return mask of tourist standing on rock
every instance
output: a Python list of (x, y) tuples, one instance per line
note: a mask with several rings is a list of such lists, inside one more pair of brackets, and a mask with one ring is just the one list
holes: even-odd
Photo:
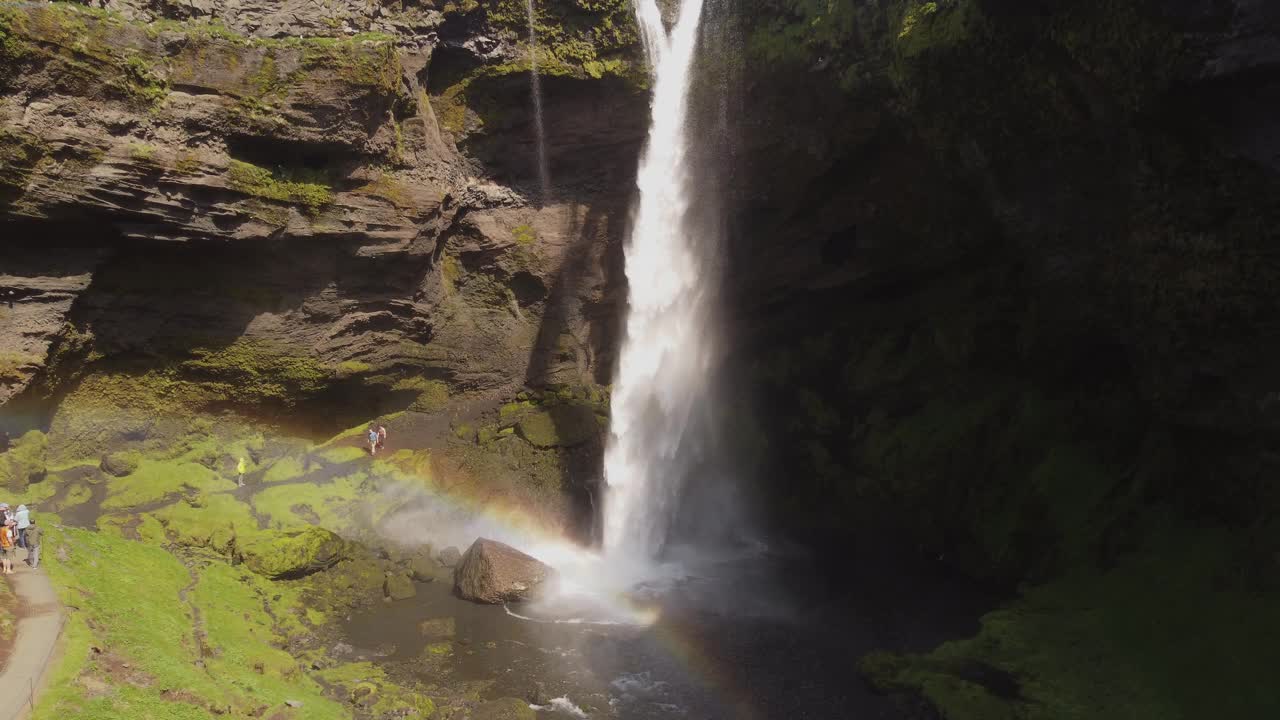
[(246, 463), (244, 457), (239, 457), (237, 465), (238, 483), (238, 487), (244, 487), (244, 475), (246, 471)]
[(384, 448), (387, 437), (387, 430), (385, 426), (380, 424), (377, 428), (377, 447), (380, 449)]
[(24, 505), (19, 505), (15, 515), (17, 534), (17, 543), (18, 547), (26, 548), (26, 538), (27, 530), (30, 524), (29, 509)]
[(376, 455), (376, 451), (378, 446), (379, 434), (375, 427), (371, 425), (368, 432), (368, 439), (370, 447), (370, 455)]
[(25, 561), (33, 569), (38, 567), (40, 557), (41, 539), (40, 529), (37, 525), (36, 521), (32, 520), (29, 525), (26, 536), (27, 550), (27, 557)]
[(14, 531), (15, 521), (11, 520), (7, 520), (3, 526), (0, 526), (0, 571), (4, 574), (13, 574), (12, 557), (15, 551)]

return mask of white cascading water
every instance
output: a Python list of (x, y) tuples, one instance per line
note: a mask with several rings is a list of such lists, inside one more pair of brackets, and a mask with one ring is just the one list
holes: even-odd
[(529, 45), (531, 80), (531, 93), (534, 115), (537, 170), (540, 187), (539, 204), (546, 204), (550, 189), (550, 170), (546, 152), (541, 85), (538, 67), (538, 55), (534, 0), (526, 0), (526, 6), (529, 30)]
[(685, 575), (679, 563), (658, 561), (683, 482), (697, 464), (701, 427), (695, 417), (707, 400), (714, 334), (709, 319), (711, 288), (700, 243), (690, 214), (693, 178), (687, 131), (691, 75), (703, 0), (684, 0), (672, 32), (666, 32), (656, 0), (636, 0), (637, 14), (654, 79), (650, 129), (638, 173), (639, 198), (625, 259), (630, 292), (628, 318), (612, 400), (612, 434), (604, 457), (608, 489), (604, 503), (604, 548), (599, 554), (565, 541), (524, 537), (495, 528), (484, 534), (508, 541), (558, 570), (557, 582), (541, 599), (512, 616), (536, 622), (614, 624), (649, 624), (658, 616), (646, 602), (644, 590), (658, 588)]
[(695, 414), (707, 399), (712, 337), (708, 312), (709, 296), (699, 244), (689, 213), (694, 181), (689, 150), (689, 96), (703, 0), (684, 0), (673, 29), (666, 31), (657, 0), (636, 0), (636, 12), (654, 75), (650, 127), (638, 174), (639, 195), (632, 233), (625, 249), (625, 269), (629, 286), (629, 308), (612, 399), (611, 438), (605, 454), (605, 473), (608, 486), (604, 514), (604, 555), (640, 563), (655, 558), (666, 538), (680, 490), (691, 469), (690, 448)]

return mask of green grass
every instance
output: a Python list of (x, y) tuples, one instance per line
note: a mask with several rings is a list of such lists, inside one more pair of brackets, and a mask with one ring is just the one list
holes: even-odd
[[(227, 696), (208, 675), (197, 669), (191, 621), (177, 594), (191, 582), (187, 570), (178, 560), (161, 548), (87, 531), (67, 529), (59, 533), (48, 533), (47, 551), (66, 545), (68, 561), (50, 562), (46, 566), (66, 605), (72, 608), (72, 620), (91, 621), (94, 645), (127, 657), (139, 672), (151, 676), (156, 694), (162, 688), (181, 688), (210, 700), (227, 701)], [(125, 696), (108, 699), (105, 707), (91, 708), (101, 717), (143, 717), (127, 714), (136, 699)], [(49, 713), (47, 717), (93, 717), (82, 704), (71, 702)], [(90, 659), (67, 652), (66, 662), (88, 665)], [(119, 679), (108, 676), (101, 679), (113, 684)], [(179, 717), (201, 717), (205, 715), (187, 715), (183, 708)], [(43, 704), (42, 710), (55, 706), (52, 702)]]
[[(1106, 571), (1082, 568), (1028, 591), (1008, 607), (984, 616), (980, 632), (974, 638), (946, 643), (926, 656), (872, 656), (862, 669), (888, 689), (911, 689), (929, 699), (947, 720), (1101, 720), (1221, 718), (1225, 720), (1280, 717), (1280, 687), (1274, 682), (1274, 669), (1280, 666), (1280, 617), (1277, 592), (1258, 591), (1240, 576), (1240, 548), (1232, 544), (1224, 531), (1158, 530), (1146, 547)], [(1004, 698), (971, 679), (963, 669), (985, 665), (1014, 676), (1021, 686), (1021, 698)]]
[[(189, 570), (164, 548), (91, 531), (67, 530), (48, 534), (47, 548), (67, 547), (67, 562), (49, 562), (49, 572), (69, 610), (63, 659), (53, 670), (50, 687), (35, 713), (35, 720), (74, 718), (81, 720), (209, 720), (229, 708), (231, 717), (246, 717), (265, 705), (267, 718), (289, 698), (303, 701), (308, 717), (326, 720), (352, 717), (348, 709), (324, 697), (320, 688), (287, 653), (271, 645), (280, 628), (265, 607), (272, 606), (278, 618), (290, 614), (288, 607), (270, 598), (296, 602), (296, 594), (214, 559), (196, 560), (198, 580), (184, 603), (179, 594), (193, 582)], [(195, 664), (201, 656), (195, 644), (195, 626), (188, 602), (199, 609), (208, 652), (203, 655), (204, 669)]]

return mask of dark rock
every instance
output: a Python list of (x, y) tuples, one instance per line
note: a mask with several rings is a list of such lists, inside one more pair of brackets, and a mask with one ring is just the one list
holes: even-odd
[(482, 538), (475, 541), (465, 554), (454, 571), (455, 592), (462, 598), (479, 602), (493, 604), (524, 601), (530, 598), (544, 582), (553, 576), (555, 571), (540, 561), (508, 545), (492, 540)]

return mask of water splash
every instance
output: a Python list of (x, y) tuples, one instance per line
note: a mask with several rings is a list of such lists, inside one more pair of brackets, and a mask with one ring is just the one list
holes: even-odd
[(684, 0), (672, 31), (667, 32), (657, 0), (636, 0), (636, 11), (654, 78), (649, 134), (638, 172), (639, 197), (632, 234), (624, 252), (629, 289), (629, 311), (612, 401), (612, 434), (605, 454), (605, 474), (609, 486), (604, 513), (604, 553), (611, 557), (643, 561), (656, 557), (665, 542), (681, 487), (698, 463), (697, 415), (706, 403), (712, 358), (709, 290), (704, 279), (705, 266), (690, 210), (694, 179), (687, 131), (690, 111), (689, 96), (703, 0)]
[(526, 0), (529, 37), (529, 47), (531, 78), (531, 95), (534, 112), (535, 138), (537, 158), (537, 168), (540, 191), (539, 203), (544, 204), (548, 201), (550, 189), (550, 173), (546, 150), (545, 133), (540, 75), (538, 68), (538, 52), (534, 0)]

